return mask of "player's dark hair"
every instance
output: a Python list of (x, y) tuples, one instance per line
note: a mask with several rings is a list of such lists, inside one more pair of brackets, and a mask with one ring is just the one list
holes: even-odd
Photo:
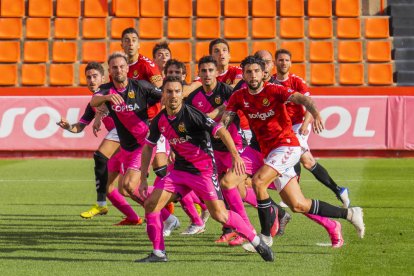
[(89, 62), (85, 68), (85, 75), (87, 71), (92, 70), (97, 70), (103, 77), (104, 75), (104, 69), (101, 63), (95, 62)]
[(163, 49), (165, 49), (169, 51), (169, 52), (171, 56), (171, 50), (170, 50), (168, 42), (164, 41), (163, 42), (157, 43), (154, 47), (152, 51), (153, 58), (155, 58), (155, 56), (158, 50)]
[(265, 68), (265, 64), (264, 60), (260, 57), (258, 57), (250, 55), (251, 56), (248, 56), (244, 59), (242, 61), (240, 65), (244, 73), (244, 70), (245, 66), (253, 64), (258, 64), (264, 72)]
[(182, 69), (183, 74), (187, 75), (186, 67), (184, 63), (179, 61), (175, 59), (171, 59), (167, 61), (164, 68), (164, 74), (167, 75), (168, 68), (173, 65), (180, 69)]
[(181, 78), (177, 76), (168, 76), (166, 77), (165, 77), (163, 81), (162, 89), (163, 91), (163, 89), (167, 83), (172, 82), (179, 82), (183, 87), (183, 84)]
[(211, 56), (203, 56), (203, 57), (199, 59), (198, 63), (198, 67), (199, 69), (201, 65), (207, 63), (213, 63), (217, 68), (217, 63), (215, 59)]
[(217, 44), (223, 43), (224, 44), (227, 46), (229, 52), (230, 52), (230, 48), (228, 43), (225, 39), (219, 38), (212, 40), (209, 44), (209, 53), (211, 56), (213, 49), (213, 47)]
[(286, 49), (282, 49), (284, 48), (277, 50), (275, 53), (275, 60), (277, 60), (278, 56), (281, 54), (286, 54), (291, 58), (292, 55), (290, 51)]
[(116, 58), (123, 58), (126, 62), (128, 65), (128, 59), (125, 53), (124, 52), (116, 51), (117, 52), (113, 52), (108, 58), (108, 62), (107, 60), (108, 65), (110, 64), (111, 60), (115, 59)]
[(126, 34), (136, 34), (137, 36), (138, 37), (139, 37), (138, 33), (135, 28), (129, 27), (131, 28), (127, 28), (123, 30), (121, 38), (123, 39)]

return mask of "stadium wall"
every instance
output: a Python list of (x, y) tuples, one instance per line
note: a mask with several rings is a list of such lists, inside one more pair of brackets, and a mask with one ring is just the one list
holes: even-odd
[[(406, 87), (368, 88), (345, 87), (337, 88), (315, 88), (311, 89), (322, 116), (325, 120), (326, 130), (319, 135), (312, 134), (309, 143), (311, 148), (319, 156), (414, 156), (414, 116), (411, 111), (414, 107), (414, 89)], [(89, 156), (98, 146), (106, 131), (102, 131), (98, 138), (94, 137), (90, 128), (86, 128), (85, 132), (78, 134), (73, 134), (59, 128), (56, 124), (61, 117), (65, 117), (72, 123), (77, 122), (91, 97), (87, 89), (71, 88), (10, 88), (0, 90), (0, 100), (2, 108), (0, 110), (0, 157), (51, 157), (55, 156), (64, 157), (78, 157)]]

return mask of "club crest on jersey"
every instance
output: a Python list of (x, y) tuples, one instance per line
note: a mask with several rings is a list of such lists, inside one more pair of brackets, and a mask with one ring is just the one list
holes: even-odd
[(221, 105), (221, 98), (222, 97), (219, 96), (215, 97), (215, 103), (219, 105), (220, 103)]
[(270, 103), (268, 99), (266, 98), (262, 100), (264, 101), (262, 102), (264, 107), (265, 105), (266, 107), (270, 105)]
[(178, 131), (184, 133), (186, 131), (185, 127), (184, 122), (181, 122), (178, 126)]
[(136, 78), (138, 77), (138, 72), (139, 71), (135, 70), (133, 72), (133, 77)]
[(128, 93), (128, 97), (132, 99), (135, 98), (135, 92), (132, 90), (131, 89)]
[(226, 82), (226, 84), (231, 85), (232, 83), (231, 79), (227, 79)]

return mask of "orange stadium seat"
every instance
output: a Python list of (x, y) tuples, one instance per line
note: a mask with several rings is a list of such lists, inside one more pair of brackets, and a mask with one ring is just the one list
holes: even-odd
[(124, 30), (127, 28), (131, 27), (135, 28), (136, 26), (135, 19), (131, 18), (112, 18), (111, 21), (111, 38), (120, 39), (122, 35), (123, 30)]
[(48, 39), (50, 36), (50, 19), (48, 18), (33, 18), (29, 17), (26, 21), (26, 38), (33, 39)]
[(266, 38), (275, 38), (276, 36), (276, 19), (274, 18), (253, 18), (252, 21), (252, 37), (261, 39)]
[(365, 21), (365, 37), (368, 38), (388, 38), (389, 36), (389, 21), (388, 17), (373, 17), (371, 18), (366, 18)]
[(360, 4), (360, 0), (336, 0), (335, 3), (335, 15), (339, 17), (356, 17), (360, 16), (360, 11), (361, 9)]
[(25, 41), (24, 44), (24, 62), (31, 63), (44, 63), (48, 61), (49, 59), (49, 45), (48, 41)]
[(280, 21), (280, 37), (283, 38), (291, 39), (296, 38), (303, 38), (304, 36), (304, 18), (302, 17), (298, 17), (292, 18), (294, 17), (290, 18), (281, 18)]
[(167, 26), (168, 32), (168, 38), (177, 39), (188, 39), (192, 37), (192, 19), (190, 18), (175, 18), (169, 17), (168, 20), (168, 28)]
[(304, 0), (280, 0), (280, 16), (283, 17), (303, 17), (304, 15)]
[(169, 45), (169, 46), (171, 50), (171, 54), (174, 59), (177, 59), (181, 61), (182, 62), (189, 62), (191, 61), (192, 53), (192, 49), (191, 51), (192, 45), (190, 42), (171, 42)]
[(0, 39), (20, 39), (22, 35), (22, 19), (20, 18), (0, 18)]
[(106, 43), (104, 42), (93, 42), (89, 41), (87, 42), (83, 42), (82, 45), (82, 62), (89, 62), (94, 61), (101, 62), (105, 62), (107, 58)]
[(224, 16), (227, 17), (247, 17), (248, 15), (248, 0), (224, 0)]
[(281, 44), (281, 49), (285, 49), (290, 51), (292, 55), (291, 60), (293, 62), (304, 62), (305, 60), (305, 42), (303, 41), (283, 41)]
[(331, 18), (309, 18), (308, 21), (308, 37), (311, 38), (321, 39), (326, 38), (332, 38), (333, 35), (332, 20)]
[(391, 42), (387, 40), (388, 41), (370, 41), (370, 40), (366, 42), (366, 50), (367, 60), (370, 62), (387, 62), (391, 61)]
[(71, 42), (55, 41), (53, 42), (52, 51), (52, 61), (55, 62), (68, 63), (72, 63), (77, 61), (77, 43), (75, 42)]
[(308, 16), (311, 17), (331, 17), (332, 15), (332, 0), (308, 0)]
[(393, 83), (393, 67), (391, 63), (379, 64), (374, 64), (370, 63), (372, 64), (368, 64), (368, 83), (371, 85), (392, 85)]
[(4, 86), (11, 85), (16, 85), (18, 78), (17, 65), (15, 64), (0, 64), (0, 85)]
[(109, 49), (109, 54), (110, 54), (116, 51), (123, 51), (121, 44), (121, 40), (113, 40), (110, 42)]
[(243, 60), (247, 55), (248, 57), (248, 46), (247, 42), (242, 42), (230, 41), (229, 43), (231, 58), (230, 57), (230, 62), (239, 62)]
[(25, 1), (23, 0), (1, 0), (0, 3), (0, 11), (1, 17), (23, 17), (25, 14)]
[(192, 0), (169, 0), (168, 3), (168, 16), (171, 17), (191, 17), (193, 11)]
[(86, 85), (87, 83), (85, 73), (84, 75), (85, 69), (87, 65), (88, 64), (84, 63), (79, 65), (79, 71), (78, 69), (79, 75), (79, 84), (82, 85)]
[(333, 41), (316, 41), (312, 40), (309, 45), (310, 51), (310, 59), (308, 59), (312, 62), (333, 62), (334, 58), (334, 52)]
[(21, 79), (22, 85), (45, 85), (46, 81), (46, 64), (23, 64), (22, 67), (22, 72)]
[(219, 17), (221, 14), (221, 5), (220, 0), (197, 0), (197, 4), (196, 11), (197, 17)]
[(140, 42), (140, 47), (139, 52), (140, 54), (145, 56), (151, 59), (153, 59), (152, 51), (154, 47), (157, 42), (149, 41), (145, 41), (147, 42)]
[(224, 21), (224, 36), (225, 38), (234, 39), (238, 39), (247, 38), (248, 34), (248, 19), (246, 18), (225, 18)]
[(192, 79), (192, 72), (191, 65), (188, 63), (185, 64), (186, 68), (186, 79), (185, 79), (187, 83), (191, 83)]
[(103, 39), (107, 37), (106, 18), (83, 18), (82, 23), (82, 38), (89, 39)]
[(56, 0), (56, 16), (59, 17), (76, 17), (76, 18), (80, 17), (81, 11), (81, 7), (80, 0)]
[(361, 36), (361, 28), (360, 19), (358, 18), (338, 18), (337, 21), (337, 38), (352, 39), (360, 38)]
[(79, 30), (78, 23), (78, 19), (76, 18), (55, 18), (54, 31), (54, 37), (60, 39), (76, 39), (78, 36), (78, 28)]
[(115, 16), (118, 17), (130, 17), (135, 18), (139, 17), (139, 0), (126, 0), (128, 1), (122, 0), (112, 0), (112, 8)]
[(51, 17), (53, 14), (53, 7), (52, 0), (28, 0), (29, 4), (28, 15), (31, 17)]
[(312, 85), (334, 85), (335, 81), (335, 71), (334, 64), (332, 63), (313, 63), (315, 64), (311, 64), (311, 81), (310, 81)]
[(252, 49), (251, 54), (253, 54), (258, 51), (261, 50), (268, 50), (274, 57), (274, 54), (277, 48), (276, 43), (277, 42), (271, 41), (254, 41), (252, 45)]
[(340, 62), (362, 62), (363, 54), (362, 41), (349, 40), (339, 40), (337, 46), (338, 52), (338, 56), (337, 60)]
[(290, 68), (290, 73), (294, 74), (300, 77), (305, 80), (306, 80), (306, 64), (304, 63), (292, 63), (291, 70)]
[(108, 0), (84, 0), (84, 16), (87, 17), (107, 17), (108, 15)]
[(61, 86), (59, 85), (66, 86), (73, 85), (74, 81), (74, 65), (72, 64), (51, 64), (50, 67), (49, 79), (50, 85), (52, 85)]
[(206, 55), (209, 55), (209, 42), (196, 42), (196, 62), (202, 57)]
[(10, 62), (14, 63), (19, 62), (20, 58), (20, 42), (18, 41), (0, 41), (0, 62)]
[(363, 85), (364, 83), (364, 68), (363, 64), (359, 63), (352, 64), (350, 63), (339, 64), (339, 84), (344, 85)]
[(140, 0), (140, 11), (141, 17), (162, 17), (165, 15), (164, 6), (164, 0)]
[(196, 38), (203, 39), (212, 39), (220, 37), (220, 19), (218, 18), (197, 18), (196, 21)]
[(139, 23), (139, 32), (140, 38), (153, 39), (159, 39), (163, 37), (163, 19), (161, 18), (140, 18)]
[(275, 17), (276, 15), (276, 1), (274, 0), (252, 0), (252, 16), (255, 17)]

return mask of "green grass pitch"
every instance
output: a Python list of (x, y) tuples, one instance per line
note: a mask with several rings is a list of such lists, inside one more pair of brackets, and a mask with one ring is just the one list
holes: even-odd
[[(26, 160), (0, 160), (0, 275), (7, 275), (367, 275), (414, 275), (414, 269), (414, 168), (414, 159), (319, 159), (339, 185), (350, 187), (351, 204), (364, 207), (366, 234), (364, 240), (359, 240), (353, 226), (341, 220), (346, 245), (339, 249), (321, 246), (329, 242), (329, 237), (321, 227), (299, 214), (294, 214), (284, 236), (276, 239), (273, 246), (276, 257), (275, 263), (264, 263), (257, 254), (245, 253), (240, 247), (236, 248), (213, 244), (220, 234), (220, 224), (209, 220), (206, 233), (193, 237), (184, 237), (179, 234), (190, 222), (177, 204), (176, 213), (182, 224), (181, 228), (166, 239), (169, 262), (160, 264), (137, 264), (132, 260), (144, 257), (152, 250), (144, 226), (115, 227), (111, 225), (121, 220), (121, 213), (111, 206), (108, 215), (86, 220), (80, 218), (79, 213), (86, 210), (95, 202), (93, 171), (93, 161), (89, 159), (30, 159)], [(339, 204), (332, 193), (316, 181), (310, 173), (304, 171), (301, 184), (305, 196)], [(253, 208), (246, 207), (253, 223), (259, 229), (257, 214)], [(133, 204), (135, 210), (143, 216), (143, 209)], [(278, 202), (279, 196), (272, 191), (271, 196)]]

